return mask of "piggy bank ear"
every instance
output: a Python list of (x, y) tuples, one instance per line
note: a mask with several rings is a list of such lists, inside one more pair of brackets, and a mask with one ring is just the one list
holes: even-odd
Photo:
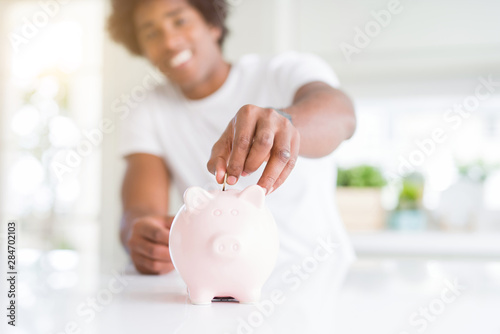
[(259, 208), (263, 208), (264, 207), (265, 195), (265, 190), (261, 187), (257, 185), (253, 185), (244, 189), (238, 196), (238, 197), (247, 201), (251, 203)]
[(185, 192), (183, 197), (185, 205), (188, 211), (192, 212), (196, 210), (201, 209), (206, 206), (213, 197), (213, 195), (203, 189), (199, 187), (189, 187)]

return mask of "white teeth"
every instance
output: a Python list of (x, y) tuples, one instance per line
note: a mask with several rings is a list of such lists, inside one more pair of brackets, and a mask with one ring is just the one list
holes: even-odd
[(191, 59), (192, 55), (192, 54), (191, 50), (187, 49), (179, 53), (174, 57), (171, 59), (170, 63), (171, 67), (176, 67), (186, 62)]

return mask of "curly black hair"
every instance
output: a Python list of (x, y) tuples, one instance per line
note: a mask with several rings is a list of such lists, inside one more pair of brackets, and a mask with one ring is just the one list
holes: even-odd
[[(133, 18), (134, 12), (138, 4), (147, 0), (112, 0), (112, 12), (108, 20), (108, 30), (113, 40), (125, 46), (132, 54), (141, 56), (142, 52), (136, 35)], [(187, 0), (190, 5), (200, 12), (207, 23), (222, 29), (222, 33), (218, 43), (221, 49), (228, 32), (225, 21), (228, 13), (228, 5), (226, 0)]]

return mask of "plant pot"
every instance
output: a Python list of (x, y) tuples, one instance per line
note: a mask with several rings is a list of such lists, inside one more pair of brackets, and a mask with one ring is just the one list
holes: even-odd
[(408, 231), (418, 231), (425, 230), (427, 221), (425, 213), (421, 210), (415, 209), (410, 209), (406, 210), (397, 210), (392, 212), (389, 219), (388, 223), (389, 229), (393, 230)]
[(381, 188), (366, 188), (344, 187), (337, 187), (337, 202), (340, 215), (343, 220), (347, 230), (353, 232), (364, 232), (381, 230), (384, 226), (385, 215), (385, 211), (382, 206), (381, 193)]

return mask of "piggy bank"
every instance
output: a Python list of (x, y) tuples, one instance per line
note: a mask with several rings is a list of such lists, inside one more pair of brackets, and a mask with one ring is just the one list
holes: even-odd
[(184, 204), (176, 215), (170, 228), (169, 246), (172, 262), (187, 286), (191, 303), (196, 304), (210, 304), (213, 297), (233, 297), (241, 303), (254, 303), (260, 301), (261, 289), (273, 270), (278, 256), (279, 245), (277, 227), (271, 212), (265, 207), (265, 190), (259, 186), (253, 185), (241, 191), (231, 189), (224, 191), (217, 190), (209, 192), (199, 187), (188, 188), (184, 194)]

